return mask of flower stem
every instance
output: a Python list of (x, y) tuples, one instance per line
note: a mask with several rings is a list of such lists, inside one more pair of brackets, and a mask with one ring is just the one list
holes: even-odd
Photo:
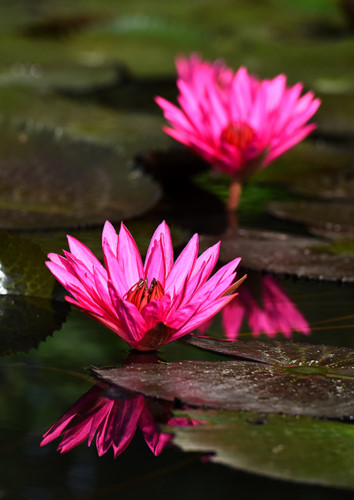
[(229, 211), (233, 211), (237, 210), (240, 202), (241, 195), (242, 189), (242, 185), (240, 181), (232, 178), (230, 187), (228, 200), (227, 204), (227, 208)]

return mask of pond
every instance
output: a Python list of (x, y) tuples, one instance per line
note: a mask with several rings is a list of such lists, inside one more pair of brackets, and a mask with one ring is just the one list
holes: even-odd
[[(353, 20), (350, 1), (313, 0), (304, 2), (221, 2), (182, 1), (175, 5), (159, 2), (92, 0), (72, 2), (23, 2), (0, 5), (0, 137), (0, 424), (2, 460), (0, 498), (35, 500), (117, 498), (121, 493), (135, 499), (150, 492), (156, 498), (209, 498), (245, 495), (253, 499), (266, 492), (273, 498), (350, 499), (354, 485), (353, 421), (354, 327), (354, 195), (353, 142), (354, 123)], [(67, 233), (85, 244), (103, 263), (102, 228), (109, 219), (118, 232), (122, 220), (132, 234), (142, 255), (146, 255), (152, 235), (163, 219), (170, 226), (175, 260), (195, 233), (199, 233), (199, 253), (222, 241), (215, 271), (240, 256), (236, 280), (247, 274), (235, 298), (214, 316), (167, 344), (178, 328), (152, 327), (144, 341), (153, 351), (133, 351), (107, 320), (105, 326), (65, 301), (66, 293), (44, 264), (47, 255), (68, 250)], [(263, 79), (285, 73), (290, 86), (299, 81), (322, 102), (312, 121), (318, 126), (308, 137), (243, 183), (239, 211), (226, 211), (230, 178), (223, 172), (211, 171), (209, 163), (163, 133), (166, 120), (153, 99), (158, 96), (177, 102), (175, 57), (180, 54), (200, 53), (206, 60), (224, 59), (234, 70), (243, 65)], [(159, 280), (129, 288), (129, 301), (138, 306), (163, 297)], [(253, 139), (253, 130), (232, 125), (225, 136), (238, 146)], [(236, 292), (225, 288), (217, 300)]]

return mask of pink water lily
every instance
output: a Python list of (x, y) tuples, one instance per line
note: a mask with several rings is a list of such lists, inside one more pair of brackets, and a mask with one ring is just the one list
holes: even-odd
[(218, 258), (220, 243), (215, 244), (198, 257), (198, 234), (194, 235), (174, 263), (172, 242), (169, 229), (164, 221), (160, 224), (153, 235), (148, 249), (144, 264), (132, 235), (122, 223), (118, 235), (108, 220), (103, 228), (102, 241), (104, 260), (104, 266), (83, 243), (68, 235), (70, 252), (64, 251), (64, 256), (49, 253), (46, 265), (59, 281), (71, 294), (66, 299), (89, 315), (112, 330), (132, 347), (139, 350), (153, 350), (190, 332), (212, 317), (235, 297), (235, 291), (241, 280), (235, 283), (236, 269), (240, 259), (235, 259), (210, 276)]
[[(179, 108), (160, 96), (155, 99), (172, 127), (164, 127), (165, 132), (200, 155), (217, 169), (231, 176), (238, 191), (242, 180), (267, 165), (303, 139), (315, 128), (315, 124), (306, 124), (320, 106), (320, 100), (310, 91), (301, 96), (303, 86), (300, 82), (288, 88), (286, 75), (281, 74), (272, 79), (260, 80), (249, 73), (245, 67), (240, 67), (236, 74), (220, 60), (214, 62), (204, 61), (195, 53), (188, 58), (180, 57), (176, 59)], [(230, 200), (229, 204), (237, 204), (238, 200)]]

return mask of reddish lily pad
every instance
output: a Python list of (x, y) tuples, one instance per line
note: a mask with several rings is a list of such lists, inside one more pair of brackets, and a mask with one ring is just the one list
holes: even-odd
[(249, 350), (246, 343), (236, 342), (241, 346), (236, 348), (236, 352), (250, 351), (255, 358), (275, 357), (276, 361), (270, 364), (247, 361), (184, 361), (162, 364), (131, 365), (113, 369), (93, 370), (98, 377), (124, 388), (150, 396), (170, 400), (179, 400), (186, 404), (214, 408), (221, 408), (236, 411), (252, 411), (266, 413), (282, 413), (315, 417), (340, 418), (354, 415), (354, 352), (349, 349), (345, 349), (293, 344), (288, 353), (289, 344), (285, 343), (283, 350), (280, 343), (272, 344), (264, 356), (260, 350), (260, 342), (252, 342)]
[[(354, 367), (354, 350), (349, 348), (324, 345), (313, 345), (305, 343), (298, 343), (270, 340), (266, 342), (258, 341), (249, 341), (245, 342), (239, 341), (219, 340), (207, 337), (198, 337), (191, 335), (184, 336), (182, 341), (201, 349), (233, 357), (239, 357), (258, 362), (285, 367), (292, 367), (292, 366), (317, 368), (326, 367), (332, 369), (340, 370), (340, 373), (344, 373), (343, 370), (352, 370)], [(349, 372), (354, 376), (354, 373)]]
[(21, 127), (0, 127), (0, 185), (0, 227), (21, 229), (74, 227), (101, 224), (107, 219), (118, 221), (142, 214), (153, 206), (160, 197), (160, 188), (149, 178), (129, 165), (130, 160), (124, 152), (107, 145), (84, 140), (75, 140), (49, 129), (26, 125)]
[[(243, 266), (252, 270), (265, 271), (288, 276), (292, 275), (297, 277), (344, 282), (354, 282), (354, 256), (349, 254), (335, 255), (325, 252), (326, 244), (322, 245), (323, 253), (317, 251), (320, 241), (314, 238), (308, 238), (268, 231), (241, 229), (233, 236), (226, 235), (222, 240), (220, 255), (220, 261), (227, 262), (238, 256), (242, 257)], [(200, 239), (201, 249), (205, 249), (217, 241), (215, 237), (203, 235)]]
[[(207, 453), (211, 454), (210, 460), (243, 470), (275, 478), (345, 488), (354, 488), (353, 468), (354, 464), (354, 429), (352, 425), (330, 421), (284, 415), (264, 415), (244, 413), (236, 413), (222, 410), (214, 411), (190, 410), (182, 413), (178, 412), (181, 416), (203, 421), (203, 425), (191, 427), (173, 427), (174, 443), (185, 451)], [(337, 492), (338, 498), (342, 498), (343, 492)], [(171, 431), (170, 426), (166, 431)]]

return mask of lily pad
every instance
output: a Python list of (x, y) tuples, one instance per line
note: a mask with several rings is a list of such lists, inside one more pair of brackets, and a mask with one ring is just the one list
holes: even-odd
[[(248, 349), (246, 343), (237, 342), (240, 346), (235, 348), (236, 352), (251, 351), (251, 356), (272, 358), (271, 354), (273, 349), (276, 361), (269, 364), (250, 361), (184, 361), (161, 364), (134, 364), (120, 368), (108, 369), (94, 369), (95, 376), (124, 388), (150, 396), (170, 400), (178, 400), (188, 405), (227, 409), (235, 411), (249, 411), (333, 418), (349, 417), (354, 415), (354, 351), (345, 349), (293, 344), (287, 354), (288, 344), (282, 349), (280, 343), (273, 343), (264, 356), (260, 350), (261, 342), (250, 342), (252, 348)], [(339, 360), (335, 359), (339, 352)]]
[(118, 65), (99, 65), (91, 66), (82, 64), (78, 65), (72, 64), (60, 65), (55, 68), (39, 63), (15, 63), (9, 68), (0, 72), (0, 85), (28, 85), (36, 87), (42, 90), (47, 89), (78, 91), (84, 92), (96, 87), (112, 85), (118, 82), (120, 78), (120, 74)]
[[(305, 180), (301, 178), (294, 181), (294, 184), (292, 189), (295, 193), (307, 196), (326, 199), (330, 201), (337, 200), (345, 200), (349, 202), (352, 202), (354, 198), (354, 172), (352, 168), (348, 169), (343, 168), (343, 164), (340, 163), (340, 172), (333, 173), (333, 167), (331, 172), (320, 172), (315, 176), (310, 176)], [(353, 154), (350, 158), (352, 164)]]
[(270, 340), (266, 342), (258, 341), (250, 341), (246, 342), (238, 341), (219, 340), (206, 337), (199, 337), (188, 335), (183, 337), (183, 341), (198, 348), (216, 353), (223, 354), (228, 356), (245, 358), (249, 360), (285, 367), (311, 367), (337, 369), (342, 373), (347, 369), (352, 370), (354, 367), (354, 350), (347, 348), (323, 345), (313, 345), (305, 343), (298, 343), (274, 341)]
[(13, 235), (5, 231), (0, 231), (0, 295), (12, 295), (44, 298), (49, 299), (53, 298), (53, 291), (56, 286), (56, 281), (48, 270), (44, 264), (45, 260), (45, 255), (39, 246), (28, 239), (17, 235)]
[(35, 348), (43, 341), (55, 331), (60, 329), (68, 314), (70, 307), (66, 302), (54, 301), (37, 297), (31, 297), (8, 295), (0, 295), (0, 313), (1, 317), (0, 332), (0, 356), (8, 355), (13, 353), (26, 352), (30, 349)]
[(0, 227), (21, 229), (73, 227), (101, 224), (107, 219), (118, 221), (142, 214), (153, 206), (160, 197), (160, 191), (157, 185), (148, 177), (131, 167), (125, 152), (107, 145), (84, 140), (75, 140), (56, 131), (37, 126), (7, 127), (3, 125), (0, 129), (1, 146), (0, 175)]
[[(336, 422), (284, 415), (265, 415), (230, 412), (226, 411), (190, 411), (181, 413), (182, 416), (204, 421), (204, 425), (189, 427), (174, 427), (174, 443), (185, 451), (211, 453), (210, 460), (243, 470), (276, 478), (344, 488), (354, 488), (353, 468), (354, 464), (354, 429), (352, 425)], [(169, 426), (165, 431), (172, 431)]]
[[(67, 248), (67, 239), (63, 231), (38, 231), (27, 233), (31, 240), (38, 244), (46, 254), (52, 252), (57, 253), (61, 253), (63, 248)], [(138, 247), (142, 254), (145, 255), (152, 236), (160, 220), (149, 220), (137, 219), (128, 222), (128, 230), (133, 234)], [(78, 239), (83, 243), (101, 260), (103, 260), (102, 245), (102, 227), (85, 230), (81, 229), (70, 231), (70, 235)], [(174, 224), (169, 224), (173, 243), (177, 249), (188, 242), (190, 234), (179, 226)], [(120, 228), (116, 226), (117, 231)]]
[(328, 233), (333, 233), (340, 234), (342, 238), (354, 237), (354, 204), (341, 203), (337, 202), (325, 202), (303, 201), (301, 202), (283, 202), (279, 203), (275, 202), (268, 205), (268, 211), (273, 215), (279, 218), (284, 219), (303, 224), (310, 229), (319, 229)]
[[(354, 282), (354, 256), (349, 254), (335, 255), (325, 251), (326, 244), (321, 242), (317, 239), (308, 237), (300, 237), (276, 232), (244, 229), (240, 229), (237, 234), (233, 236), (227, 235), (221, 239), (220, 261), (228, 262), (234, 258), (241, 256), (244, 267), (254, 270), (271, 272), (277, 274), (322, 280), (345, 282)], [(200, 239), (200, 246), (202, 250), (207, 248), (217, 241), (215, 237), (203, 235)], [(319, 242), (322, 246), (323, 253), (318, 251)]]
[(33, 243), (28, 239), (1, 231), (0, 236), (0, 314), (1, 318), (0, 331), (0, 355), (25, 351), (36, 346), (49, 335), (59, 328), (65, 320), (70, 307), (61, 300), (53, 300), (62, 298), (62, 292), (58, 290), (57, 284), (44, 265), (45, 257), (39, 246)]

